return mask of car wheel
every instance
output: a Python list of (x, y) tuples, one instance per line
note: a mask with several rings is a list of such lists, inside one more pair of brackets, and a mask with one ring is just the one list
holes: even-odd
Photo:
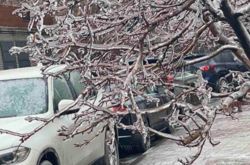
[(226, 78), (222, 77), (218, 80), (217, 86), (218, 92), (221, 93), (228, 93), (229, 91), (228, 86), (228, 82)]
[[(144, 139), (142, 135), (141, 137), (141, 141), (140, 145), (137, 146), (137, 150), (140, 152), (144, 152), (148, 150), (151, 146), (151, 138), (150, 131), (147, 132), (146, 142), (144, 142)], [(147, 121), (144, 123), (147, 128), (149, 126), (149, 124)]]
[(121, 164), (119, 162), (119, 153), (117, 140), (114, 141), (115, 149), (112, 151), (110, 147), (107, 143), (108, 142), (106, 142), (111, 132), (108, 130), (107, 129), (105, 136), (105, 148), (104, 163), (106, 165), (117, 165)]
[(46, 160), (42, 161), (39, 165), (54, 165), (50, 162), (51, 161)]

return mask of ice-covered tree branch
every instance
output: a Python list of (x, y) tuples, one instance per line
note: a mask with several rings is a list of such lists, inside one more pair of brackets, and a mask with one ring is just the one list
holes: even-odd
[[(201, 153), (204, 144), (207, 140), (213, 145), (218, 145), (211, 136), (211, 127), (219, 111), (223, 111), (221, 105), (213, 107), (208, 106), (211, 97), (227, 97), (223, 104), (223, 108), (228, 108), (232, 101), (244, 97), (248, 89), (249, 80), (246, 75), (243, 85), (237, 93), (220, 94), (213, 92), (208, 86), (201, 73), (197, 73), (199, 77), (194, 86), (182, 85), (168, 81), (168, 76), (178, 74), (180, 68), (210, 59), (227, 50), (234, 52), (238, 58), (250, 69), (250, 52), (249, 42), (250, 38), (247, 30), (250, 26), (248, 19), (249, 3), (234, 4), (234, 2), (215, 0), (182, 0), (162, 1), (162, 4), (148, 0), (131, 1), (127, 0), (122, 1), (110, 0), (101, 1), (57, 0), (44, 1), (38, 0), (34, 2), (25, 3), (13, 13), (22, 17), (29, 12), (31, 17), (28, 29), (36, 28), (37, 32), (28, 36), (26, 47), (14, 47), (9, 51), (13, 54), (24, 52), (29, 54), (31, 60), (45, 65), (42, 70), (45, 77), (56, 77), (76, 71), (80, 72), (80, 81), (86, 88), (74, 103), (85, 108), (76, 113), (72, 119), (75, 124), (74, 128), (67, 128), (63, 126), (59, 131), (59, 135), (63, 136), (65, 140), (89, 133), (101, 123), (105, 125), (94, 136), (82, 143), (74, 144), (78, 147), (83, 147), (91, 142), (107, 129), (111, 130), (110, 142), (115, 140), (115, 128), (137, 131), (146, 138), (148, 131), (172, 140), (185, 147), (198, 147), (198, 152), (188, 160), (179, 160), (184, 164), (192, 164)], [(171, 125), (180, 125), (188, 133), (178, 137), (160, 132), (151, 128), (147, 128), (144, 115), (166, 110), (171, 108), (171, 114), (162, 117)], [(5, 133), (21, 137), (21, 143), (49, 124), (53, 124), (53, 120), (65, 114), (71, 107), (67, 107), (66, 109), (48, 119), (35, 118), (29, 117), (28, 121), (38, 121), (43, 123), (33, 131), (26, 134), (20, 134), (0, 129), (0, 133)], [(159, 99), (145, 92), (150, 89), (154, 91), (160, 87), (165, 88), (164, 96), (169, 99), (168, 103), (158, 106)], [(148, 102), (156, 103), (156, 107), (144, 109), (140, 109), (135, 100), (139, 97)], [(129, 114), (136, 115), (136, 122), (131, 125), (122, 124), (120, 119)], [(50, 65), (66, 65), (65, 69), (57, 73), (50, 73), (45, 71)], [(191, 94), (196, 96), (201, 103), (199, 106), (193, 106), (186, 100)], [(184, 58), (200, 53), (205, 53), (209, 55), (188, 61)], [(45, 25), (44, 20), (45, 16), (53, 17), (54, 21), (52, 25)], [(234, 17), (236, 13), (232, 7), (231, 3), (235, 5), (241, 16)], [(177, 87), (182, 89), (181, 93), (177, 94), (170, 90)], [(158, 62), (149, 64), (146, 60), (154, 58)], [(98, 91), (99, 101), (97, 96), (92, 96), (93, 91)], [(113, 108), (121, 108), (125, 111), (113, 111)], [(243, 82), (239, 75), (234, 81)], [(87, 126), (80, 130), (81, 125)], [(128, 103), (132, 105), (127, 107)]]

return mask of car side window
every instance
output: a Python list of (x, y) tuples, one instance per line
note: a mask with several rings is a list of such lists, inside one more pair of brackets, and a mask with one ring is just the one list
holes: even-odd
[[(137, 84), (136, 89), (138, 90), (144, 86), (140, 84)], [(144, 93), (148, 94), (147, 88), (144, 92)]]
[(225, 62), (234, 62), (234, 58), (231, 52), (223, 52), (222, 55)]
[(212, 58), (215, 62), (220, 62), (220, 63), (224, 61), (223, 56), (222, 58), (222, 54), (220, 54)]
[(146, 106), (144, 102), (141, 101), (138, 103), (137, 104), (140, 110), (141, 109), (146, 109)]
[(80, 80), (80, 74), (75, 70), (66, 74), (67, 79), (69, 80), (73, 87), (75, 92), (76, 92), (76, 95), (79, 96), (84, 89), (85, 89), (84, 84), (79, 82)]
[(166, 87), (164, 86), (159, 86), (158, 89), (158, 93), (161, 94), (165, 94), (165, 91)]
[(53, 101), (54, 105), (54, 110), (58, 110), (58, 105), (60, 101), (64, 99), (68, 99), (73, 100), (73, 96), (67, 83), (65, 79), (63, 78), (65, 77), (60, 77), (62, 78), (55, 78), (53, 79), (54, 93), (54, 97)]

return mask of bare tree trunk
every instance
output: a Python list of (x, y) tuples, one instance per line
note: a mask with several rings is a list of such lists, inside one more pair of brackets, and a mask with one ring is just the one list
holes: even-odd
[(240, 20), (239, 17), (239, 15), (235, 13), (229, 1), (227, 0), (222, 0), (221, 6), (221, 10), (222, 10), (228, 22), (231, 26), (235, 32), (241, 44), (241, 45), (245, 52), (249, 60), (250, 58), (250, 36), (246, 28)]

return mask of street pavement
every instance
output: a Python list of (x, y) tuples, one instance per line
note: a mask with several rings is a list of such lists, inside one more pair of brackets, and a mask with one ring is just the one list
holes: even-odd
[[(230, 117), (219, 115), (217, 117), (212, 128), (212, 135), (216, 141), (220, 141), (220, 144), (214, 147), (207, 141), (204, 146), (203, 150), (200, 156), (193, 164), (196, 165), (250, 165), (250, 106), (243, 106), (243, 112), (238, 114), (238, 120), (234, 120)], [(180, 146), (173, 142), (169, 140), (163, 139), (161, 141), (146, 152), (138, 157), (137, 159), (132, 162), (127, 164), (134, 165), (178, 165), (182, 164), (178, 162), (178, 158), (183, 159), (186, 157), (193, 155), (196, 150), (195, 148), (188, 148)], [(174, 135), (180, 135), (185, 132), (180, 128), (175, 131)]]

